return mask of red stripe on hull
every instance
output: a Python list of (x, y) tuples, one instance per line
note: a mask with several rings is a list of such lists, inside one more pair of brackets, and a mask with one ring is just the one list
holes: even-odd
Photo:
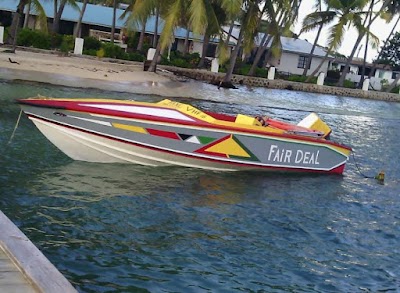
[(180, 138), (176, 133), (167, 131), (158, 130), (154, 129), (146, 128), (149, 134), (162, 137), (178, 140), (180, 140)]

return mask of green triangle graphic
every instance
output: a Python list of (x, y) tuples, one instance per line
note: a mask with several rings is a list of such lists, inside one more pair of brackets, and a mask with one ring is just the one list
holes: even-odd
[(214, 141), (215, 141), (215, 138), (206, 137), (202, 136), (197, 136), (197, 137), (199, 140), (201, 144), (205, 145)]
[(229, 155), (230, 158), (240, 159), (242, 160), (255, 161), (259, 161), (259, 160), (244, 144), (240, 142), (240, 140), (233, 135), (232, 134), (232, 139), (241, 147), (247, 152), (250, 157), (243, 157), (239, 156)]

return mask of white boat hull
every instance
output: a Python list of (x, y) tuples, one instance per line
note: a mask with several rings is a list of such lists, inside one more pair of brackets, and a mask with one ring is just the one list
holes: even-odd
[(132, 163), (150, 166), (170, 166), (175, 165), (221, 171), (229, 171), (248, 170), (253, 168), (232, 168), (232, 166), (227, 164), (215, 163), (178, 155), (174, 155), (136, 146), (132, 144), (106, 138), (101, 136), (62, 126), (36, 118), (30, 116), (30, 118), (43, 135), (64, 153), (74, 160), (101, 163)]

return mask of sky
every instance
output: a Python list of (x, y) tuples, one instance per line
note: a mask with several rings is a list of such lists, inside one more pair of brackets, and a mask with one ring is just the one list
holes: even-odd
[[(396, 15), (391, 22), (387, 23), (385, 21), (378, 18), (371, 26), (371, 30), (380, 40), (380, 46), (382, 46), (384, 42), (390, 33), (391, 30), (396, 21), (397, 17)], [(341, 47), (337, 51), (342, 54), (346, 56), (350, 55), (353, 48), (358, 35), (355, 29), (351, 28), (346, 31)], [(299, 21), (295, 24), (294, 28), (294, 32), (298, 34), (301, 29), (301, 25), (302, 21), (306, 15), (314, 11), (313, 5), (316, 1), (306, 0), (302, 2), (299, 13)], [(310, 43), (314, 43), (315, 38), (318, 29), (307, 33), (303, 33), (300, 35), (300, 39), (307, 39)], [(318, 44), (322, 46), (326, 46), (326, 42), (329, 29), (329, 27), (324, 27), (321, 35), (319, 39)], [(373, 49), (369, 45), (367, 56), (367, 62), (372, 62), (372, 60), (376, 58), (378, 54), (378, 49)], [(364, 54), (365, 44), (365, 37), (361, 43), (362, 47), (358, 55), (358, 48), (355, 55), (363, 59)], [(400, 22), (396, 28), (397, 32), (400, 28)]]

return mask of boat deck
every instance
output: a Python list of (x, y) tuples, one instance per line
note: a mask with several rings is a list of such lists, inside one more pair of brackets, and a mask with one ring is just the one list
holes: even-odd
[(35, 293), (39, 292), (34, 287), (23, 274), (8, 256), (0, 246), (0, 290), (2, 293), (21, 292), (31, 293)]

